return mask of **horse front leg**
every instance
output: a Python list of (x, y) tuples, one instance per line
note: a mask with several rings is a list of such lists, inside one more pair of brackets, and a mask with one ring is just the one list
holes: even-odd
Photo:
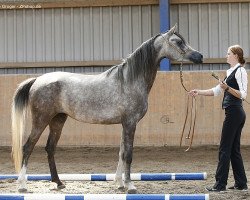
[(124, 152), (124, 145), (122, 137), (120, 143), (119, 159), (117, 168), (115, 176), (115, 183), (116, 181), (119, 186), (118, 189), (120, 190), (124, 189), (124, 185), (122, 177), (123, 169), (123, 159), (122, 159)]
[(131, 166), (133, 154), (133, 148), (134, 136), (136, 128), (136, 125), (126, 125), (128, 126), (123, 125), (123, 136), (122, 140), (124, 147), (124, 151), (122, 157), (123, 164), (124, 168), (125, 177), (124, 182), (125, 188), (129, 189), (128, 190), (128, 193), (131, 194), (137, 193), (137, 189), (136, 188), (131, 181), (131, 176), (130, 178), (131, 170)]

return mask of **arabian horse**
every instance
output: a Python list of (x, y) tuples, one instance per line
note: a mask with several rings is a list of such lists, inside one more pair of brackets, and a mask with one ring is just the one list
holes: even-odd
[[(127, 193), (136, 193), (137, 191), (130, 178), (134, 137), (137, 123), (143, 118), (148, 108), (148, 96), (155, 79), (159, 65), (161, 60), (166, 57), (172, 60), (183, 61), (191, 61), (195, 63), (202, 63), (203, 55), (197, 51), (191, 48), (181, 35), (176, 32), (177, 26), (173, 26), (168, 32), (157, 35), (146, 41), (131, 54), (120, 64), (112, 67), (106, 71), (97, 75), (89, 75), (61, 72), (54, 72), (45, 74), (35, 78), (31, 78), (24, 81), (19, 85), (14, 95), (12, 109), (12, 155), (17, 173), (19, 173), (18, 182), (19, 192), (27, 192), (26, 179), (26, 175), (28, 160), (35, 146), (45, 128), (49, 125), (49, 135), (45, 149), (48, 155), (48, 160), (51, 176), (51, 181), (56, 183), (59, 190), (65, 187), (59, 178), (54, 157), (56, 146), (61, 135), (62, 129), (68, 116), (78, 121), (95, 124), (121, 124), (123, 129), (121, 136), (119, 158), (115, 179), (121, 188), (127, 189)], [(31, 132), (24, 146), (22, 146), (22, 142), (25, 128), (26, 114), (28, 107), (31, 112), (31, 117), (32, 121)], [(121, 177), (124, 171), (124, 179)]]

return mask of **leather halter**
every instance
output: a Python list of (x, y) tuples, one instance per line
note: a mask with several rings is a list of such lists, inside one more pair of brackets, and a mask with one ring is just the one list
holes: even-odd
[[(187, 135), (186, 139), (190, 139), (190, 135), (191, 135), (191, 139), (188, 147), (185, 151), (187, 152), (191, 148), (193, 140), (194, 135), (194, 131), (196, 122), (196, 111), (197, 113), (196, 98), (194, 97), (192, 98), (191, 109), (190, 124), (188, 136)], [(182, 70), (184, 56), (185, 56), (187, 52), (184, 50), (178, 48), (167, 40), (166, 39), (162, 34), (161, 35), (166, 43), (172, 47), (179, 53), (180, 53), (181, 62), (180, 69), (180, 81), (182, 86), (186, 92), (187, 92), (191, 91), (187, 89), (184, 84), (183, 75), (183, 68)], [(189, 106), (190, 96), (188, 95), (186, 114), (184, 123), (181, 136), (180, 143), (180, 147), (182, 144), (182, 142), (185, 130), (187, 120), (189, 113)], [(193, 106), (195, 107), (193, 111)], [(193, 113), (194, 111), (194, 116), (193, 118)], [(192, 135), (191, 133), (192, 130)], [(178, 58), (177, 60), (179, 60)]]
[(171, 46), (179, 53), (180, 53), (181, 56), (179, 57), (183, 58), (181, 59), (183, 63), (183, 59), (185, 55), (186, 55), (186, 51), (178, 48), (167, 40), (166, 39), (162, 34), (160, 34), (166, 43)]
[(189, 92), (189, 89), (188, 91), (184, 84), (183, 77), (183, 68), (182, 70), (184, 56), (186, 55), (187, 51), (183, 50), (178, 48), (167, 40), (166, 39), (161, 33), (161, 35), (166, 43), (174, 48), (180, 55), (181, 56), (177, 59), (178, 61), (180, 57), (181, 58), (180, 73), (180, 78), (182, 86), (186, 92)]

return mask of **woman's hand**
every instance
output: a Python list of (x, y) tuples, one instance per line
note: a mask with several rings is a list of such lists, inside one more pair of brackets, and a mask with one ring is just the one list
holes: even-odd
[(189, 90), (188, 94), (193, 97), (195, 97), (199, 95), (199, 90), (195, 89), (190, 91)]
[(226, 82), (220, 80), (219, 82), (220, 86), (223, 90), (228, 90), (229, 87), (226, 83)]

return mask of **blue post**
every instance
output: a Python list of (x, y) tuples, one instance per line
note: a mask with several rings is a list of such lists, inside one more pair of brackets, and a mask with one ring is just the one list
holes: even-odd
[[(168, 31), (170, 27), (170, 5), (169, 1), (171, 0), (161, 0), (158, 2), (160, 2), (159, 6), (160, 10), (160, 32), (162, 33)], [(160, 71), (170, 71), (170, 63), (169, 59), (163, 59), (160, 64)]]

